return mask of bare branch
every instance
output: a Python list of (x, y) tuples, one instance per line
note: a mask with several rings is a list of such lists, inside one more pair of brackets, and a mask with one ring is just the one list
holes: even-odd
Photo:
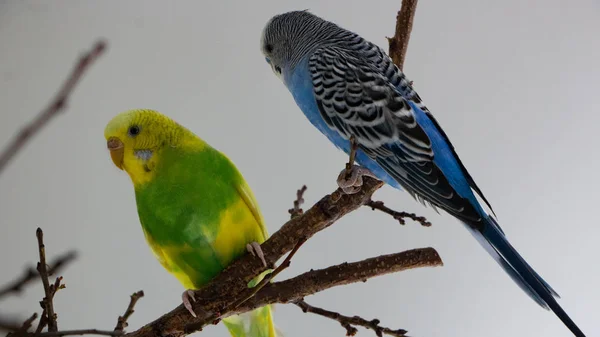
[(263, 306), (276, 303), (291, 303), (305, 297), (333, 287), (359, 282), (363, 282), (373, 277), (420, 267), (442, 266), (442, 262), (436, 251), (432, 248), (422, 248), (395, 254), (381, 256), (353, 263), (345, 263), (324, 269), (310, 271), (288, 280), (268, 284), (254, 296), (234, 310), (227, 312), (221, 310), (227, 308), (232, 296), (239, 296), (235, 293), (223, 293), (215, 297), (204, 297), (211, 290), (205, 288), (198, 291), (197, 301), (194, 305), (194, 312), (205, 314), (195, 319), (188, 313), (181, 313), (186, 309), (181, 306), (168, 313), (155, 321), (125, 336), (134, 337), (161, 337), (167, 335), (171, 337), (180, 337), (194, 332), (214, 322), (214, 312), (220, 312), (222, 318), (250, 311)]
[[(38, 323), (38, 325), (35, 331), (35, 334), (38, 334), (42, 332), (42, 331), (46, 326), (48, 322), (48, 318), (47, 316), (46, 309), (43, 309), (42, 314)], [(43, 302), (40, 302), (40, 304), (43, 308)]]
[(33, 323), (37, 318), (37, 313), (32, 314), (25, 322), (24, 322), (19, 330), (20, 331), (24, 332), (28, 331), (31, 327)]
[(397, 337), (406, 337), (407, 330), (399, 329), (393, 330), (389, 328), (380, 326), (380, 322), (378, 319), (368, 320), (358, 316), (346, 316), (336, 312), (313, 306), (301, 299), (301, 300), (295, 302), (294, 304), (301, 308), (304, 313), (311, 313), (325, 317), (339, 322), (347, 331), (347, 336), (354, 336), (358, 331), (354, 326), (360, 326), (374, 331), (376, 335), (380, 337), (384, 334)]
[[(32, 267), (28, 267), (21, 277), (6, 285), (0, 289), (0, 298), (1, 298), (10, 294), (16, 294), (21, 292), (25, 286), (26, 286), (30, 283), (39, 279), (39, 273)], [(70, 251), (65, 254), (55, 259), (49, 264), (48, 273), (50, 275), (57, 273), (62, 267), (72, 262), (76, 257), (76, 251)]]
[(411, 33), (418, 0), (403, 0), (401, 8), (397, 15), (395, 34), (392, 38), (388, 38), (389, 48), (389, 54), (393, 61), (398, 67), (402, 71)]
[(385, 213), (390, 215), (396, 220), (398, 220), (401, 225), (405, 225), (405, 218), (409, 218), (425, 227), (430, 227), (431, 224), (425, 217), (419, 216), (413, 213), (403, 212), (396, 211), (391, 209), (384, 205), (383, 201), (376, 201), (370, 200), (363, 206), (371, 207), (372, 210), (378, 210)]
[(124, 334), (123, 332), (113, 331), (108, 330), (90, 329), (80, 329), (78, 330), (65, 330), (52, 332), (38, 333), (34, 333), (20, 334), (19, 337), (56, 337), (78, 335), (92, 335), (117, 336), (123, 336)]
[(106, 43), (103, 41), (97, 41), (92, 50), (82, 56), (62, 87), (49, 105), (28, 124), (24, 126), (16, 136), (0, 154), (0, 174), (3, 170), (12, 159), (34, 135), (40, 131), (54, 117), (65, 108), (69, 97), (73, 90), (89, 67), (102, 53), (106, 48)]
[(144, 296), (144, 292), (141, 290), (130, 295), (130, 302), (123, 316), (119, 316), (117, 324), (114, 330), (114, 332), (123, 334), (124, 330), (128, 325), (127, 321), (134, 312), (134, 308), (137, 302), (140, 298)]
[[(45, 296), (42, 302), (47, 316), (47, 320), (48, 328), (49, 332), (55, 332), (58, 330), (56, 313), (55, 315), (53, 304), (53, 299), (54, 293), (58, 288), (53, 292), (50, 286), (47, 269), (46, 260), (45, 246), (43, 242), (43, 232), (41, 228), (37, 228), (36, 232), (37, 240), (38, 240), (39, 256), (40, 260), (38, 264), (37, 269), (41, 277), (44, 288)], [(60, 285), (60, 281), (61, 280), (57, 279), (57, 284)]]
[(301, 207), (304, 202), (303, 196), (307, 189), (307, 185), (302, 185), (301, 189), (297, 190), (296, 197), (296, 199), (293, 204), (294, 206), (293, 208), (288, 210), (289, 213), (292, 219), (297, 216), (301, 215), (303, 213), (303, 209)]

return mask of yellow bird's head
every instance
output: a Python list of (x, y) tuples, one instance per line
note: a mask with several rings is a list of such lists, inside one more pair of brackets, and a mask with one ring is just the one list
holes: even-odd
[(107, 124), (104, 133), (112, 161), (118, 168), (127, 172), (135, 185), (150, 181), (155, 174), (154, 169), (160, 158), (161, 152), (167, 147), (178, 147), (185, 135), (190, 132), (168, 117), (156, 111), (143, 109), (137, 109), (124, 112), (117, 115)]

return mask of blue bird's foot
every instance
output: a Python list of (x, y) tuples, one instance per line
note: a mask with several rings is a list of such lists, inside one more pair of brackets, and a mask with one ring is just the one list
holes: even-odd
[(338, 176), (337, 183), (344, 193), (349, 194), (354, 194), (360, 191), (363, 184), (363, 176), (367, 176), (372, 178), (379, 179), (368, 169), (357, 165), (353, 165), (349, 176), (345, 176), (347, 175), (346, 169), (342, 170)]
[(197, 317), (197, 316), (192, 307), (191, 301), (192, 302), (196, 302), (194, 290), (192, 289), (186, 289), (182, 294), (182, 299), (184, 306), (190, 313), (193, 317)]
[(262, 262), (264, 266), (264, 267), (268, 267), (265, 259), (264, 254), (259, 243), (257, 242), (252, 242), (246, 245), (246, 247), (247, 251), (254, 256), (258, 256)]

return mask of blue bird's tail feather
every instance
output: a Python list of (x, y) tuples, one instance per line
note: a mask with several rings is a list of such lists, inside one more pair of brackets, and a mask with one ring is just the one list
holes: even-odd
[(487, 216), (483, 230), (479, 231), (476, 226), (465, 225), (476, 239), (520, 287), (537, 303), (546, 309), (553, 311), (557, 316), (570, 330), (576, 337), (585, 337), (585, 335), (562, 308), (555, 299), (555, 297), (561, 298), (555, 290), (536, 273), (533, 269), (510, 244), (494, 218)]

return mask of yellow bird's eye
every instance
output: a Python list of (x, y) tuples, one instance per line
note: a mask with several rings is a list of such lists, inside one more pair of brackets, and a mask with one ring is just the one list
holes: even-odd
[(140, 132), (140, 130), (139, 126), (135, 125), (134, 125), (130, 127), (128, 131), (129, 135), (133, 137), (137, 136)]

